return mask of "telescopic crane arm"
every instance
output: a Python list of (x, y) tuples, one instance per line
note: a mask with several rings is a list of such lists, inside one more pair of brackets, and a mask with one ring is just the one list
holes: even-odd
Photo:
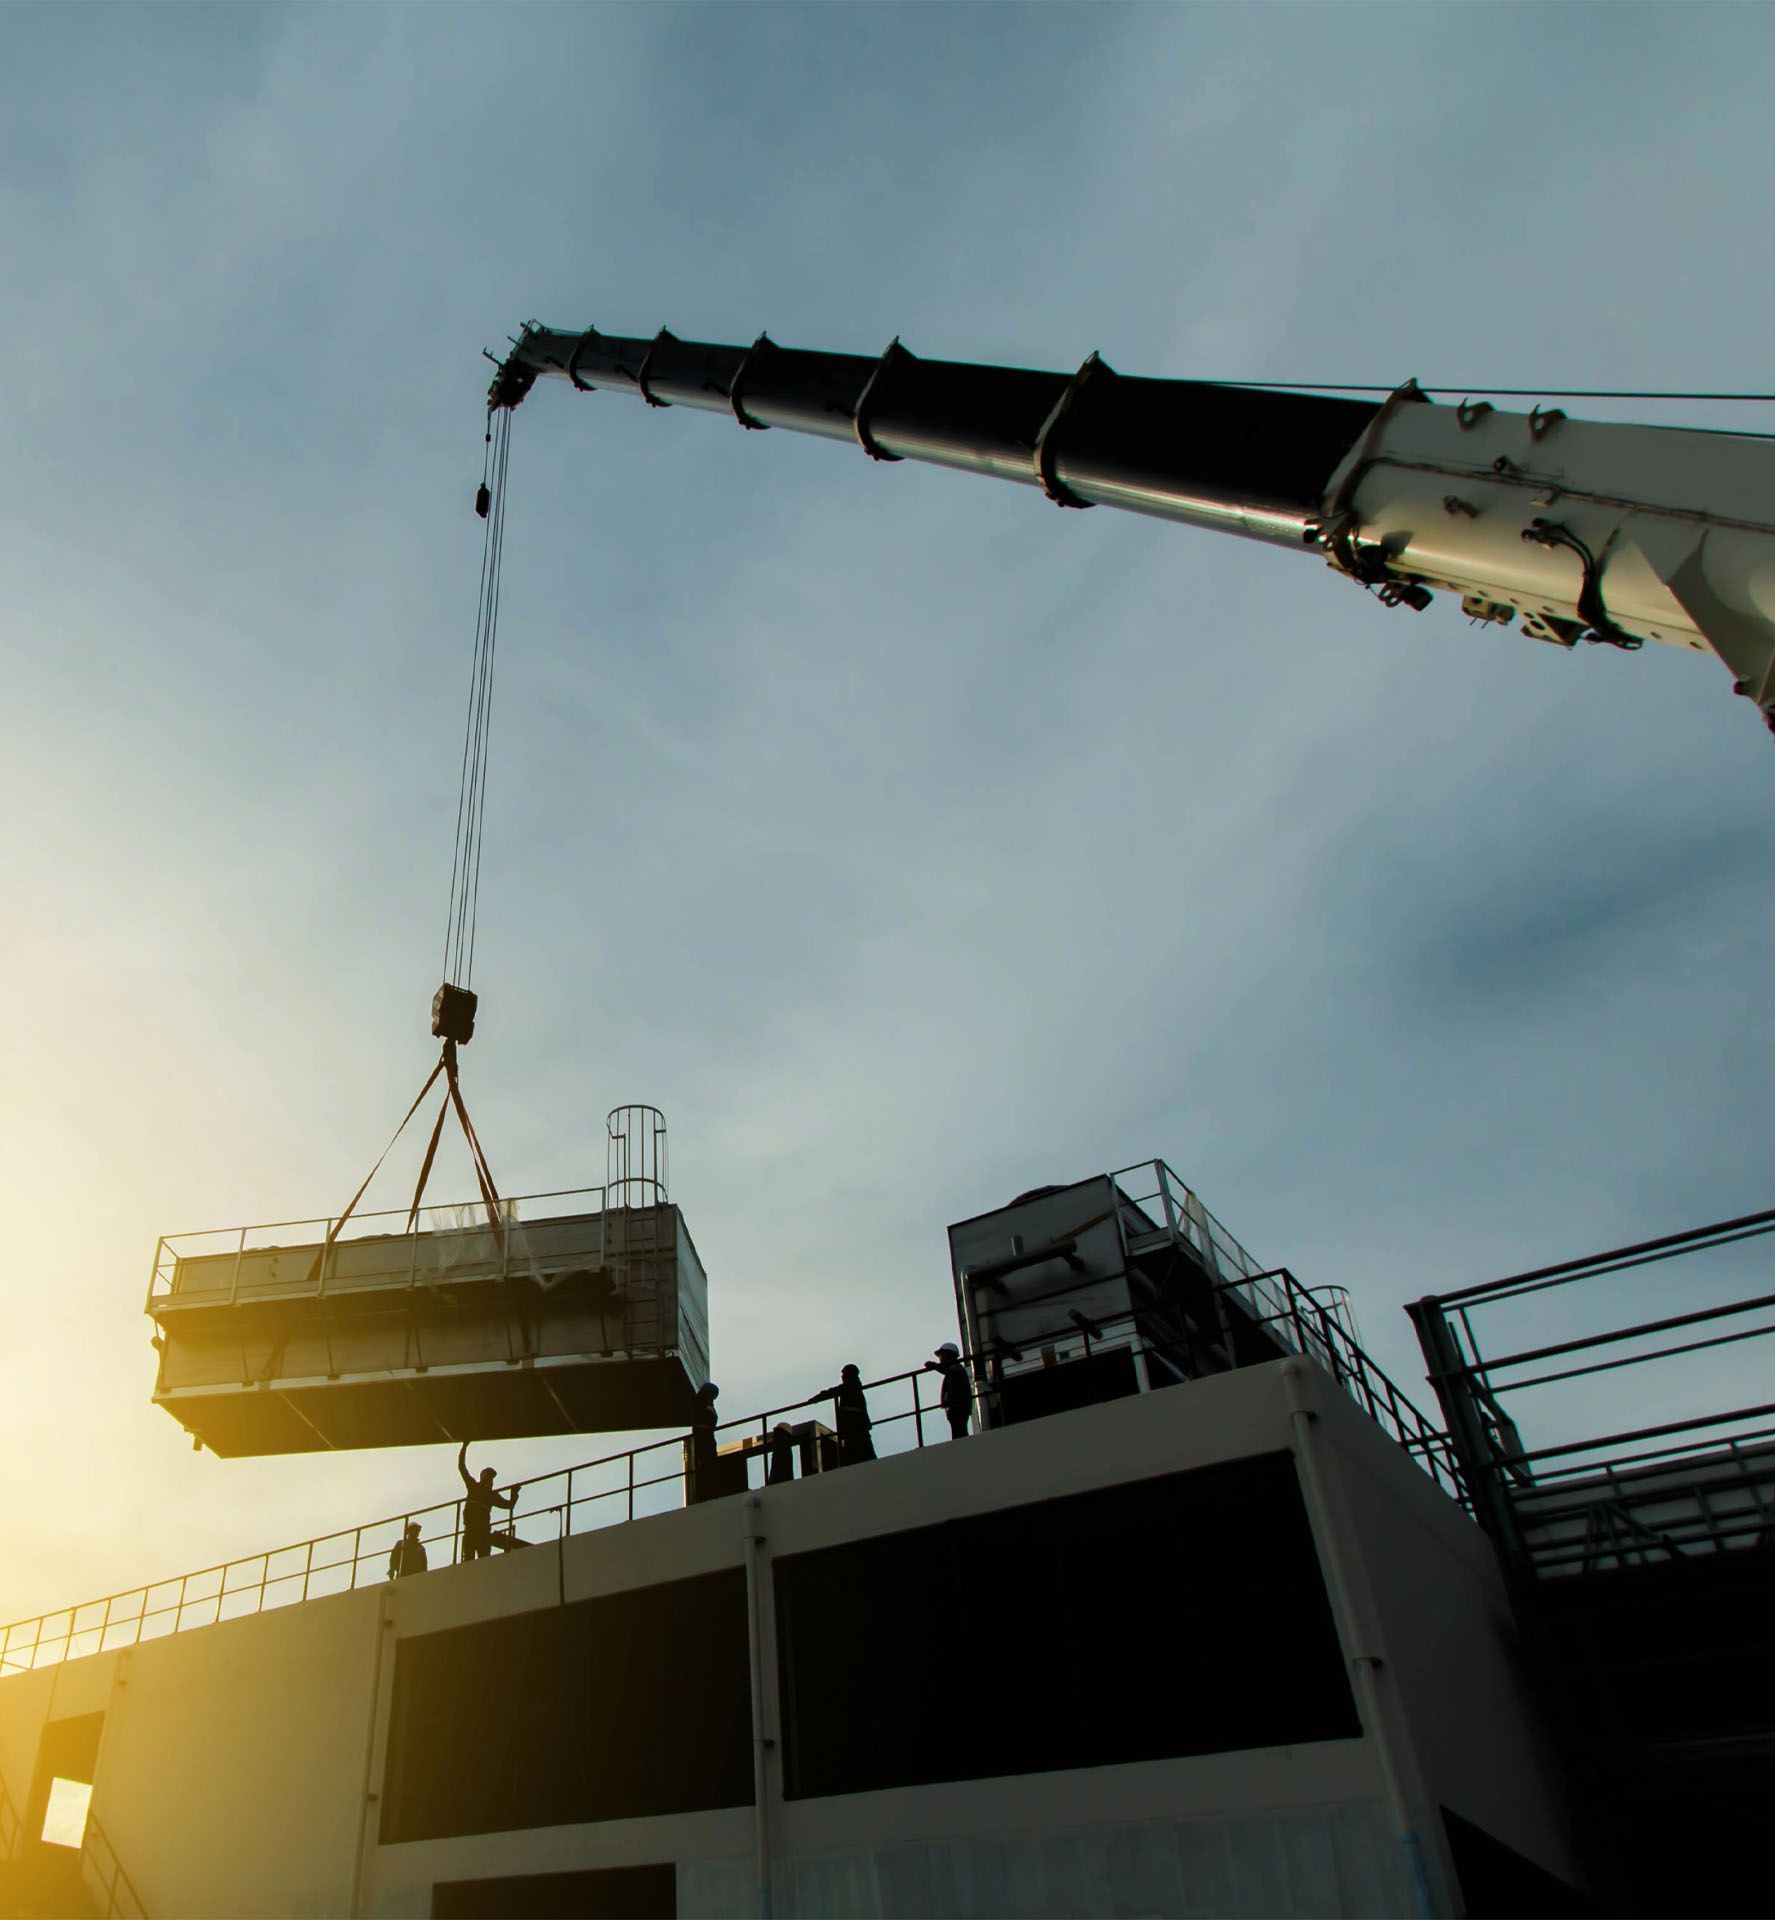
[(785, 348), (762, 336), (749, 347), (529, 327), (499, 367), (488, 397), (495, 409), (518, 406), (540, 376), (727, 415), (745, 429), (780, 427), (850, 443), (877, 461), (919, 460), (1035, 486), (1063, 509), (1109, 505), (1317, 554), (1388, 604), (1425, 608), (1436, 590), (1458, 594), (1467, 614), (1570, 649), (1581, 639), (1632, 650), (1651, 640), (1718, 656), (1775, 729), (1775, 439), (1688, 429), (1586, 422), (1551, 408), (1511, 414), (1482, 401), (1436, 405), (1410, 380), (1382, 401), (1117, 374), (1094, 354), (1072, 375), (923, 359), (894, 342), (878, 359)]

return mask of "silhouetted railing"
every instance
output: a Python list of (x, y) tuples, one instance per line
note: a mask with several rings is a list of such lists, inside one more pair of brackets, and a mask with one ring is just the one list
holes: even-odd
[(9, 1860), (17, 1853), (22, 1824), (3, 1775), (0, 1775), (0, 1861)]
[[(1743, 1365), (1747, 1344), (1775, 1334), (1775, 1292), (1704, 1301), (1687, 1285), (1684, 1311), (1651, 1318), (1622, 1318), (1611, 1289), (1583, 1295), (1585, 1309), (1617, 1319), (1614, 1325), (1559, 1340), (1504, 1341), (1510, 1351), (1485, 1355), (1474, 1323), (1480, 1314), (1535, 1295), (1533, 1326), (1544, 1323), (1544, 1295), (1606, 1277), (1731, 1246), (1775, 1232), (1775, 1210), (1727, 1221), (1419, 1301), (1410, 1308), (1478, 1516), (1510, 1558), (1542, 1575), (1590, 1572), (1775, 1541), (1775, 1401), (1762, 1386), (1762, 1369)], [(1573, 1384), (1633, 1374), (1631, 1405), (1662, 1416), (1625, 1425), (1600, 1398), (1589, 1419), (1574, 1420)], [(1515, 1412), (1523, 1394), (1554, 1385), (1561, 1385), (1557, 1415), (1564, 1429), (1545, 1445), (1525, 1442)]]
[(102, 1826), (89, 1809), (81, 1846), (80, 1875), (83, 1885), (92, 1897), (100, 1920), (149, 1920), (146, 1908)]
[[(454, 1563), (463, 1555), (463, 1502), (453, 1499), (17, 1622), (0, 1632), (0, 1673), (23, 1670), (380, 1583), (392, 1576), (392, 1554), (408, 1523), (417, 1521), (429, 1569)], [(693, 1492), (684, 1437), (675, 1435), (522, 1482), (511, 1514), (496, 1514), (491, 1553), (552, 1544), (569, 1535), (681, 1508)], [(1284, 1270), (1230, 1281), (1252, 1322), (1273, 1328), (1280, 1342), (1319, 1363), (1445, 1490), (1459, 1494), (1445, 1439), (1365, 1354), (1338, 1315), (1324, 1312)], [(938, 1382), (929, 1364), (866, 1382), (876, 1454), (886, 1457), (949, 1438)], [(774, 1426), (795, 1414), (806, 1430), (795, 1451), (817, 1466), (837, 1457), (835, 1436), (813, 1417), (833, 1396), (827, 1390), (718, 1427), (725, 1490), (762, 1480)], [(1069, 1321), (1052, 1336), (1059, 1360), (1119, 1347), (1132, 1351), (1158, 1384), (1176, 1376), (1162, 1346), (1145, 1340), (1131, 1314), (1097, 1323), (1088, 1334)], [(1003, 1378), (990, 1354), (975, 1358), (975, 1424), (996, 1426)]]

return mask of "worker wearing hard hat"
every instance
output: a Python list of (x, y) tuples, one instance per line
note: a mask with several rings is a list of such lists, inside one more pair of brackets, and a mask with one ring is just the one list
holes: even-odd
[(969, 1434), (972, 1403), (972, 1385), (956, 1344), (946, 1341), (935, 1349), (935, 1359), (925, 1363), (926, 1368), (938, 1371), (941, 1378), (941, 1404), (949, 1423), (952, 1438), (959, 1439)]

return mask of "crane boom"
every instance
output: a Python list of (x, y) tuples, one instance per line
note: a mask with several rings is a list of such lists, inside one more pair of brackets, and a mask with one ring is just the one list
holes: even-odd
[(1317, 554), (1388, 604), (1425, 608), (1437, 590), (1458, 594), (1467, 614), (1571, 649), (1581, 639), (1635, 650), (1648, 639), (1717, 656), (1775, 729), (1775, 440), (1751, 434), (1575, 420), (1556, 407), (1513, 413), (1480, 401), (1438, 405), (1409, 380), (1382, 401), (1118, 374), (1094, 353), (1074, 375), (925, 359), (894, 342), (877, 358), (780, 347), (762, 335), (749, 348), (681, 340), (664, 329), (650, 339), (529, 327), (518, 337), (489, 389), (490, 407), (515, 408), (541, 376), (560, 377), (579, 389), (635, 393), (653, 407), (686, 406), (724, 414), (746, 429), (779, 427), (847, 442), (879, 461), (919, 460), (1036, 486), (1059, 507), (1113, 506)]

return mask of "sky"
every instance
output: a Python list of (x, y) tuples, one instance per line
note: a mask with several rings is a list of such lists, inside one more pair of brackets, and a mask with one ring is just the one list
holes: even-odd
[[(485, 362), (523, 322), (878, 353), (894, 335), (931, 357), (1226, 379), (1767, 391), (1772, 14), (1734, 6), (30, 6), (0, 10), (0, 426), (1, 1165), (9, 1329), (0, 1366), (0, 1616), (11, 1618), (449, 1495), (445, 1449), (219, 1462), (154, 1407), (144, 1290), (161, 1233), (333, 1213), (349, 1198), (429, 1067), (476, 590)], [(650, 1100), (671, 1122), (673, 1186), (710, 1275), (715, 1373), (733, 1412), (915, 1363), (954, 1325), (944, 1228), (1028, 1188), (1163, 1155), (1261, 1259), (1351, 1291), (1368, 1346), (1429, 1407), (1404, 1300), (1768, 1205), (1770, 854), (1762, 831), (1775, 747), (1717, 664), (1664, 649), (1565, 652), (1433, 611), (1386, 611), (1311, 559), (1104, 510), (1058, 517), (1034, 492), (545, 383), (515, 417), (468, 1100), (506, 1193), (599, 1184), (608, 1107)], [(595, 1436), (486, 1450), (506, 1476), (604, 1450)], [(1728, 423), (1715, 409), (1594, 404), (1594, 415)], [(460, 1154), (432, 1190), (472, 1191)]]

